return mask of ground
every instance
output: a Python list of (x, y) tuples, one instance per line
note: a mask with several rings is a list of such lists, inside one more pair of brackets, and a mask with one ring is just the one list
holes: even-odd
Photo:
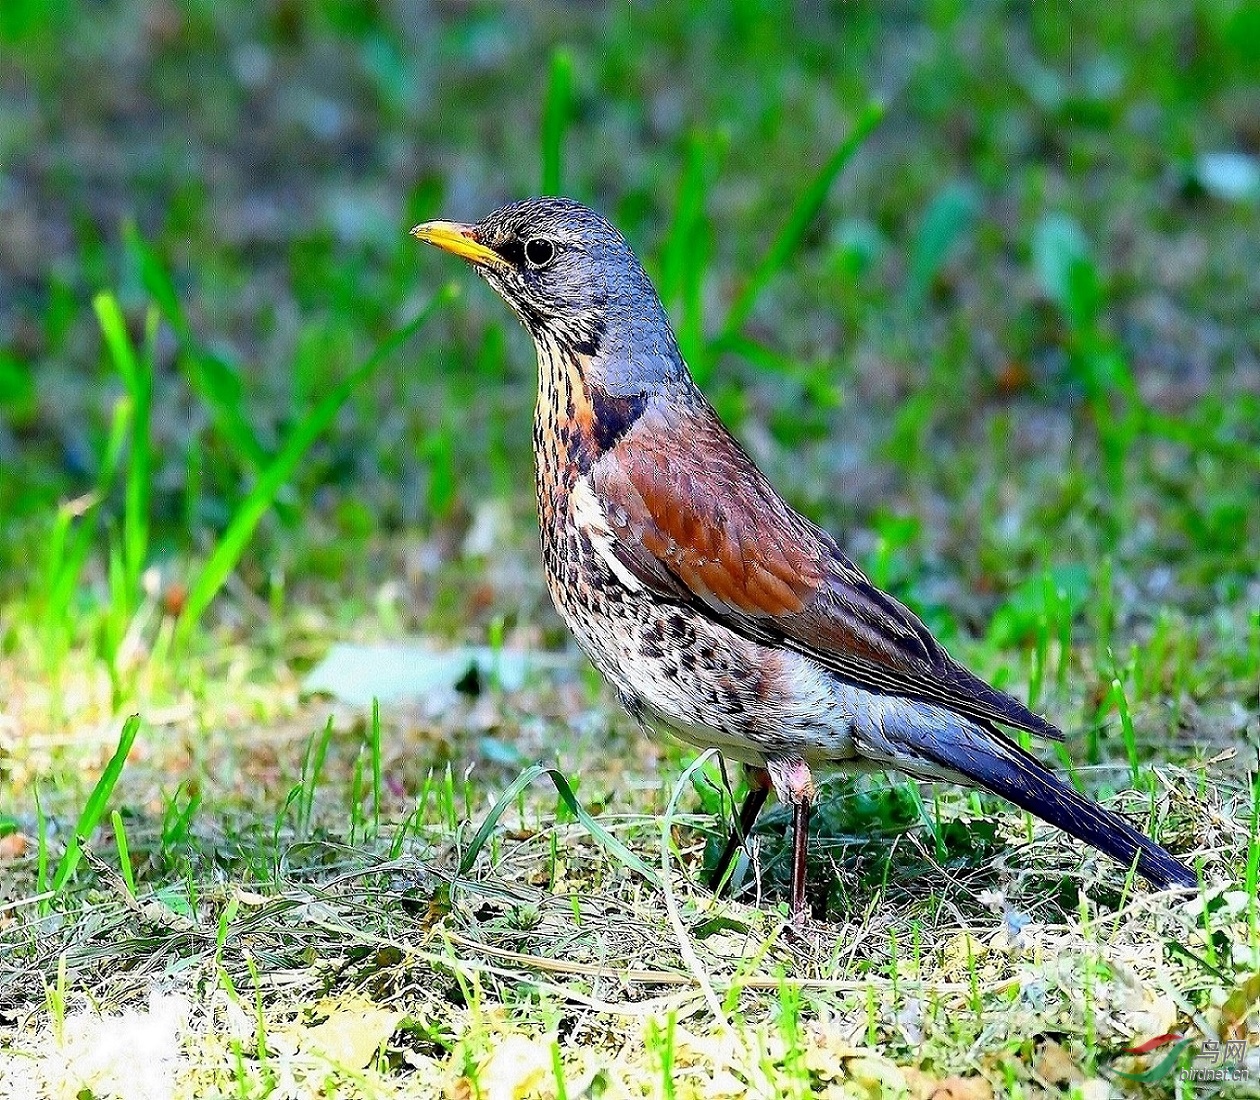
[[(588, 5), (5, 2), (0, 33), (0, 1096), (518, 1097), (1255, 1095), (1260, 1089), (1257, 742), (1260, 732), (1260, 68), (1260, 10), (1252, 0), (1123, 4)], [(467, 218), (539, 190), (569, 193), (607, 211), (646, 259), (699, 381), (776, 485), (930, 624), (954, 654), (1070, 731), (1065, 748), (1034, 748), (1196, 868), (1199, 890), (1166, 896), (996, 799), (880, 775), (827, 783), (810, 850), (822, 918), (802, 935), (784, 926), (785, 813), (766, 814), (738, 898), (715, 899), (703, 884), (742, 779), (676, 745), (647, 741), (576, 652), (548, 603), (536, 550), (529, 452), (533, 349), (490, 290), (405, 234), (425, 217)]]

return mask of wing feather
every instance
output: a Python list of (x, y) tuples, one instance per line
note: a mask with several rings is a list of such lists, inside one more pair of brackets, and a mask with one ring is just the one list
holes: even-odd
[(841, 552), (831, 537), (784, 503), (707, 404), (683, 412), (649, 404), (635, 424), (591, 469), (592, 485), (614, 532), (613, 551), (629, 572), (664, 598), (700, 607), (729, 628), (753, 640), (795, 648), (859, 687), (937, 704), (974, 719), (999, 723), (1061, 740), (1059, 729), (955, 662), (913, 613), (874, 585)]

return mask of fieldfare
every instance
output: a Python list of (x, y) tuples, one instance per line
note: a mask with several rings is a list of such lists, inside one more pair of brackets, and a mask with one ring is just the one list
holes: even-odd
[(1137, 870), (1158, 887), (1194, 886), (1195, 875), (1167, 851), (1060, 779), (1001, 731), (1004, 726), (1060, 741), (1061, 730), (955, 662), (916, 616), (878, 588), (842, 554), (834, 538), (787, 505), (721, 421), (691, 378), (658, 295), (628, 243), (605, 218), (571, 199), (545, 198), (510, 204), (474, 224), (433, 221), (413, 228), (412, 235), (469, 261), (517, 314), (535, 342), (540, 373), (534, 428), (537, 494), (545, 574), (555, 605), (588, 657), (615, 689), (625, 708), (645, 725), (748, 765), (753, 784), (717, 873), (720, 879), (771, 789), (794, 810), (790, 910), (796, 921), (806, 918), (805, 865), (808, 820), (815, 795), (814, 768), (896, 769), (918, 778), (984, 787)]

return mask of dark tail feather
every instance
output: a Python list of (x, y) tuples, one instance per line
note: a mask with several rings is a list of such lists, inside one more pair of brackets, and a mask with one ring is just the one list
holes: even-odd
[(1008, 800), (1130, 867), (1136, 855), (1138, 871), (1159, 889), (1197, 886), (1196, 875), (1168, 852), (1119, 817), (1057, 778), (1037, 759), (995, 731), (967, 723), (960, 723), (950, 728), (907, 738), (902, 730), (902, 745)]

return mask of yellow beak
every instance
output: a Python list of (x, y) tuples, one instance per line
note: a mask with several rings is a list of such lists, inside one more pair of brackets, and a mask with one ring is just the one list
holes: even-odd
[(444, 221), (431, 221), (416, 226), (411, 231), (411, 235), (419, 240), (429, 243), (473, 263), (509, 267), (509, 262), (493, 250), (476, 240), (473, 225)]

